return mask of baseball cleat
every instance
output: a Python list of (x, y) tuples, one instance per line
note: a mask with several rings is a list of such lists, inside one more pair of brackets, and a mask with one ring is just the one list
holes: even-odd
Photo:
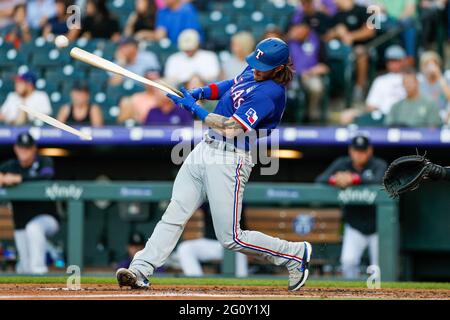
[(138, 279), (138, 277), (135, 273), (128, 269), (124, 268), (121, 268), (117, 270), (116, 275), (117, 280), (120, 287), (120, 288), (125, 287), (129, 287), (132, 289), (137, 289), (146, 290), (148, 289), (150, 285), (149, 280), (146, 279), (142, 280)]
[(305, 245), (303, 257), (301, 263), (299, 263), (291, 269), (289, 271), (289, 278), (288, 291), (296, 291), (300, 289), (306, 283), (309, 273), (308, 269), (312, 251), (312, 247), (310, 243), (305, 241), (304, 244)]

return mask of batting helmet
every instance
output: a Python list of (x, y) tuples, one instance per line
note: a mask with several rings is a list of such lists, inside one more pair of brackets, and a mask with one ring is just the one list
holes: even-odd
[(281, 65), (288, 63), (289, 59), (289, 49), (287, 44), (282, 40), (278, 38), (269, 38), (260, 42), (256, 47), (254, 52), (247, 56), (246, 60), (249, 65), (256, 70), (264, 72), (272, 70)]

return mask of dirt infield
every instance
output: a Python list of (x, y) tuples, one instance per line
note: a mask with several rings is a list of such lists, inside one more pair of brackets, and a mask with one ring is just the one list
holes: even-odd
[(180, 286), (172, 286), (154, 285), (150, 290), (140, 291), (125, 289), (119, 289), (116, 285), (106, 284), (85, 284), (81, 286), (81, 290), (67, 290), (64, 285), (52, 284), (0, 284), (0, 300), (58, 300), (62, 299), (85, 300), (95, 299), (106, 300), (174, 300), (181, 299), (200, 300), (223, 299), (284, 299), (417, 299), (450, 300), (450, 290), (400, 289), (380, 289), (376, 290), (349, 288), (320, 288), (308, 287), (302, 288), (300, 292), (290, 293), (284, 287), (252, 286)]

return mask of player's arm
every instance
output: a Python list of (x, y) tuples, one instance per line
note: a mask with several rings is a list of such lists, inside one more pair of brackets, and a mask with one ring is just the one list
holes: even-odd
[(236, 121), (233, 117), (228, 118), (214, 113), (210, 113), (205, 119), (205, 124), (223, 136), (229, 138), (233, 138), (243, 133), (244, 130), (241, 124)]
[(193, 97), (197, 100), (219, 100), (233, 85), (235, 83), (234, 80), (226, 80), (210, 84), (204, 87), (194, 89), (190, 92)]

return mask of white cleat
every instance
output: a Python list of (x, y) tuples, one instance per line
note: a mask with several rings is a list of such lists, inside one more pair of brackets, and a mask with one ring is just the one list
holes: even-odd
[(303, 257), (301, 263), (299, 262), (296, 266), (289, 270), (289, 276), (288, 291), (296, 291), (300, 289), (305, 284), (307, 280), (309, 275), (309, 271), (308, 269), (312, 251), (312, 247), (310, 243), (305, 241), (304, 244), (305, 245)]

